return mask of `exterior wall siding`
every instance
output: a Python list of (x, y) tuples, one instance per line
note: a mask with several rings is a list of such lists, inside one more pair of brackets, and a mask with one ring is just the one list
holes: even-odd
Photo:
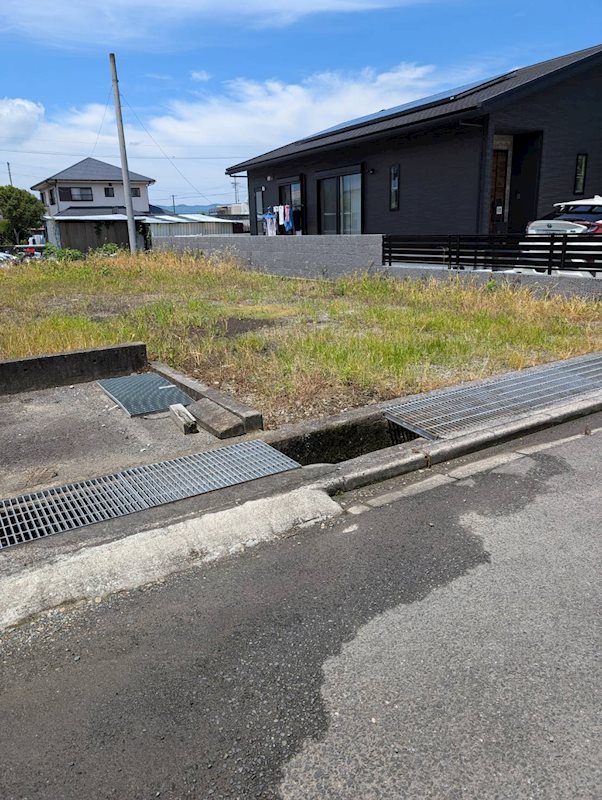
[(221, 235), (233, 233), (233, 223), (227, 222), (185, 222), (183, 223), (150, 223), (150, 229), (152, 240), (168, 237), (194, 237), (206, 235)]
[[(324, 171), (336, 170), (341, 173), (361, 169), (363, 189), (363, 234), (388, 233), (406, 234), (423, 233), (473, 233), (477, 223), (482, 131), (472, 127), (440, 130), (417, 136), (344, 148), (252, 171), (249, 175), (252, 233), (256, 232), (255, 190), (264, 187), (264, 208), (278, 204), (278, 186), (290, 179), (301, 177), (304, 189), (305, 234), (319, 234), (318, 182)], [(394, 211), (389, 210), (389, 168), (396, 164), (400, 164), (400, 208)]]
[(90, 249), (94, 249), (106, 243), (115, 243), (124, 247), (129, 246), (127, 223), (122, 221), (106, 222), (79, 221), (75, 222), (65, 221), (58, 223), (60, 246), (64, 248), (74, 248), (85, 252)]
[[(123, 207), (125, 203), (125, 195), (123, 185), (115, 182), (97, 183), (82, 181), (58, 181), (56, 188), (53, 186), (56, 201), (54, 205), (47, 205), (49, 215), (53, 215), (70, 207)], [(58, 191), (60, 187), (91, 187), (93, 197), (92, 201), (69, 201), (59, 200)], [(148, 213), (149, 208), (148, 185), (140, 182), (132, 182), (131, 187), (140, 189), (140, 197), (132, 197), (134, 213)], [(105, 197), (104, 188), (111, 185), (114, 190), (115, 197)], [(45, 197), (49, 198), (49, 189), (45, 189), (44, 193)]]
[(588, 162), (584, 197), (602, 193), (602, 67), (597, 67), (579, 76), (572, 77), (515, 102), (504, 110), (491, 114), (496, 133), (519, 133), (539, 130), (543, 132), (537, 211), (537, 215), (541, 216), (550, 212), (554, 203), (572, 199), (576, 197), (573, 193), (577, 153), (588, 153)]

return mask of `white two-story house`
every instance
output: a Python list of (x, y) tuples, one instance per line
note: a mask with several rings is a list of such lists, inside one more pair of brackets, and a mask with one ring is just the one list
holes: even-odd
[[(46, 225), (49, 241), (57, 246), (76, 248), (83, 251), (111, 242), (121, 245), (128, 245), (127, 222), (124, 191), (121, 168), (93, 158), (87, 158), (31, 187), (32, 191), (38, 191), (47, 209)], [(161, 210), (149, 205), (148, 186), (154, 183), (154, 179), (129, 171), (133, 207), (135, 216), (142, 218)]]

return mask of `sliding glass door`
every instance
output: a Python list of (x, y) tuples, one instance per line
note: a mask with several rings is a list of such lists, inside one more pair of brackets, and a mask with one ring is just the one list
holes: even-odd
[(344, 234), (361, 234), (361, 174), (344, 175), (340, 180), (340, 232)]
[(325, 235), (344, 234), (361, 234), (361, 174), (357, 174), (343, 175), (324, 179), (319, 182), (320, 218), (320, 233)]
[(286, 229), (285, 227), (279, 228), (279, 233), (286, 234), (303, 233), (303, 217), (302, 190), (300, 181), (279, 185), (279, 204), (290, 207), (293, 218), (293, 228)]
[(335, 177), (326, 179), (320, 181), (320, 233), (328, 235), (336, 234), (339, 232), (337, 223), (338, 217), (338, 185), (339, 179)]

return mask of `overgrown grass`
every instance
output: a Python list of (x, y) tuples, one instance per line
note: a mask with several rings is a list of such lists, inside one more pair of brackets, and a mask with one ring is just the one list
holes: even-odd
[(360, 275), (331, 282), (291, 280), (240, 270), (230, 259), (156, 253), (134, 257), (127, 255), (68, 263), (31, 263), (0, 271), (0, 357), (7, 358), (136, 340), (146, 341), (151, 358), (162, 360), (219, 386), (262, 408), (271, 424), (451, 384), (463, 380), (602, 349), (602, 312), (597, 302), (553, 296), (539, 300), (526, 289), (494, 284), (481, 288), (458, 281), (413, 280), (401, 281), (381, 276)]

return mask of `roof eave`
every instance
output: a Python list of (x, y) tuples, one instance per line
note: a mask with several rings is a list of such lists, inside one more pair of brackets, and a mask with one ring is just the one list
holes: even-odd
[(349, 140), (328, 143), (323, 139), (317, 139), (313, 147), (298, 152), (270, 158), (260, 156), (256, 159), (247, 161), (226, 169), (226, 174), (231, 175), (236, 172), (240, 172), (255, 168), (303, 157), (322, 149), (336, 149), (341, 147), (352, 146), (357, 143), (372, 139), (377, 139), (435, 128), (447, 123), (459, 121), (465, 118), (473, 118), (482, 114), (484, 109), (484, 104), (478, 103), (459, 112), (454, 112), (450, 114), (442, 114), (426, 120), (390, 128), (386, 130), (359, 135)]
[[(80, 183), (100, 184), (113, 183), (123, 183), (123, 179), (113, 179), (71, 178), (59, 178), (49, 177), (29, 188), (32, 191), (40, 191), (49, 186), (54, 186), (62, 182), (67, 184)], [(143, 183), (149, 185), (155, 184), (156, 180), (142, 176), (139, 178), (130, 178), (130, 183)]]

